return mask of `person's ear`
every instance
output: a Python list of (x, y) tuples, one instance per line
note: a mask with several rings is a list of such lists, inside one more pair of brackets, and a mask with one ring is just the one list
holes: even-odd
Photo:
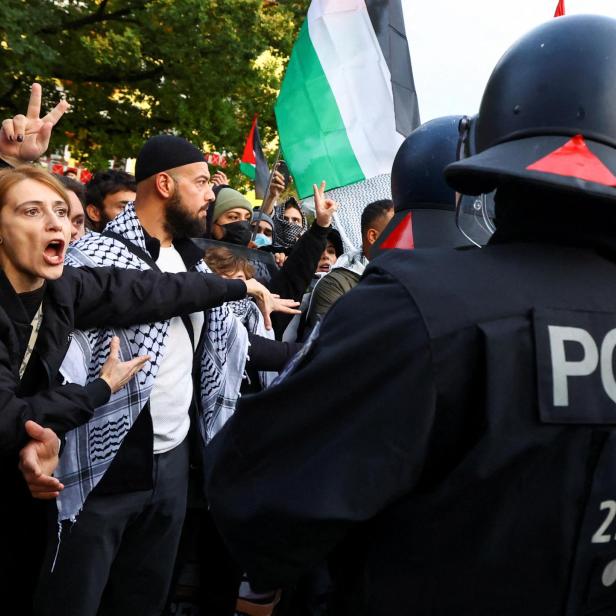
[(93, 222), (101, 222), (102, 218), (100, 210), (96, 206), (92, 204), (88, 204), (86, 207), (86, 213), (88, 218)]
[(380, 234), (379, 233), (376, 229), (372, 228), (371, 228), (367, 230), (366, 236), (367, 240), (370, 245), (374, 244), (378, 238)]
[(154, 183), (156, 190), (161, 197), (165, 199), (170, 198), (174, 194), (175, 188), (175, 182), (173, 178), (168, 174), (164, 172), (160, 172), (154, 176)]

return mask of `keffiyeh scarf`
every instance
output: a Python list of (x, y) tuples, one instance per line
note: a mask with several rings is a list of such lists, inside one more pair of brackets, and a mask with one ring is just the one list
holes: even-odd
[[(356, 183), (326, 191), (326, 197), (337, 201), (340, 206), (333, 216), (333, 226), (340, 232), (343, 242), (345, 251), (356, 249), (362, 244), (361, 231), (361, 215), (366, 206), (373, 201), (384, 199), (391, 199), (391, 183), (390, 174), (381, 174)], [(302, 207), (314, 213), (314, 197), (307, 197), (301, 203)]]
[(286, 248), (293, 246), (299, 238), (308, 228), (307, 221), (304, 213), (300, 210), (302, 221), (302, 226), (284, 220), (284, 214), (287, 204), (275, 206), (272, 218), (274, 222), (276, 239), (278, 244)]
[[(89, 494), (106, 472), (126, 435), (149, 398), (165, 349), (168, 321), (133, 326), (125, 329), (96, 329), (73, 332), (71, 344), (61, 368), (65, 380), (83, 385), (97, 379), (109, 353), (111, 339), (114, 335), (120, 337), (120, 360), (125, 361), (139, 355), (149, 354), (152, 359), (127, 385), (114, 394), (106, 404), (96, 409), (93, 418), (86, 424), (68, 432), (59, 465), (55, 474), (65, 487), (57, 499), (59, 521), (75, 519)], [(247, 359), (248, 339), (246, 330), (226, 304), (205, 312), (203, 353), (200, 359), (201, 367), (199, 429), (205, 446), (234, 412)], [(65, 264), (77, 267), (115, 266), (120, 268), (146, 270), (151, 268), (117, 239), (97, 234), (88, 234), (69, 249)], [(132, 203), (122, 213), (107, 225), (106, 229), (119, 235), (146, 251), (145, 238)], [(212, 272), (201, 260), (195, 270), (205, 273)]]
[[(245, 299), (226, 303), (235, 315), (241, 322), (248, 332), (273, 340), (275, 336), (273, 329), (266, 330), (262, 314), (254, 302), (250, 299)], [(262, 389), (268, 388), (279, 373), (271, 372), (259, 371), (259, 378)]]

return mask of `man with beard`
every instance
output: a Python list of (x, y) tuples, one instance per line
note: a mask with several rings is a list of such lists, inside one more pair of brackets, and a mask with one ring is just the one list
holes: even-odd
[[(68, 380), (79, 381), (79, 370), (91, 373), (110, 335), (119, 335), (127, 351), (145, 346), (154, 360), (135, 391), (96, 410), (93, 420), (68, 435), (56, 474), (65, 486), (50, 514), (50, 540), (35, 600), (37, 613), (87, 616), (97, 614), (160, 614), (165, 604), (185, 514), (189, 469), (189, 439), (190, 421), (201, 430), (201, 445), (214, 434), (210, 427), (233, 413), (246, 363), (249, 335), (225, 304), (211, 310), (131, 329), (76, 332), (62, 371)], [(75, 245), (66, 260), (73, 265), (108, 265), (175, 272), (191, 270), (208, 271), (201, 259), (203, 253), (188, 238), (203, 234), (208, 206), (213, 197), (208, 167), (200, 151), (183, 138), (162, 134), (147, 141), (138, 155), (136, 167), (137, 197), (98, 235), (88, 235)], [(262, 304), (276, 303), (264, 287), (253, 280), (245, 282), (248, 292)], [(270, 325), (268, 307), (264, 311), (265, 325)]]

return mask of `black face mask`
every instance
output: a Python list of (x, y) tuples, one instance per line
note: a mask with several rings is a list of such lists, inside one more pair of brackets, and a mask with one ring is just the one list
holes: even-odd
[(245, 246), (247, 246), (250, 240), (252, 232), (250, 225), (250, 221), (244, 220), (246, 221), (238, 221), (226, 224), (221, 226), (224, 232), (223, 240), (230, 243)]

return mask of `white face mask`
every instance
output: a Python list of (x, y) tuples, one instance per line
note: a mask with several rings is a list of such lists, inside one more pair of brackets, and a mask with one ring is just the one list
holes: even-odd
[(272, 238), (267, 236), (266, 235), (262, 233), (257, 233), (254, 240), (255, 244), (259, 247), (267, 246), (272, 244)]

